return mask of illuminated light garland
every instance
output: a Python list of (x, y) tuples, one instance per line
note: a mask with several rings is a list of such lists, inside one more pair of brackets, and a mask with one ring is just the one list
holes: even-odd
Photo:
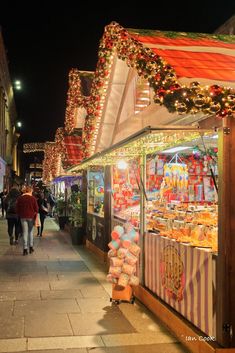
[[(97, 156), (92, 159), (83, 162), (79, 165), (73, 167), (68, 170), (68, 172), (76, 173), (80, 170), (84, 170), (93, 166), (101, 166), (112, 165), (116, 164), (118, 160), (123, 159), (127, 161), (135, 158), (139, 157), (144, 154), (152, 154), (157, 152), (161, 152), (173, 146), (178, 146), (185, 143), (194, 141), (195, 144), (199, 138), (201, 141), (201, 134), (198, 132), (187, 130), (189, 131), (179, 131), (179, 132), (167, 130), (163, 132), (152, 133), (130, 142), (123, 146), (118, 147), (106, 153)], [(204, 132), (204, 137), (212, 137), (214, 134), (214, 132)]]
[(78, 107), (82, 107), (87, 108), (88, 97), (84, 96), (82, 93), (81, 82), (80, 77), (81, 73), (76, 69), (71, 69), (69, 73), (69, 88), (67, 94), (67, 99), (65, 117), (65, 129), (67, 133), (71, 133), (76, 126), (75, 127), (76, 121), (76, 111)]
[(60, 175), (62, 168), (66, 174), (66, 169), (73, 165), (78, 163), (78, 160), (82, 160), (82, 146), (81, 142), (82, 142), (81, 136), (77, 136), (75, 133), (77, 140), (77, 147), (80, 147), (80, 153), (76, 157), (76, 159), (70, 159), (68, 155), (68, 150), (67, 152), (65, 137), (67, 136), (75, 136), (71, 134), (68, 135), (63, 127), (61, 127), (56, 130), (55, 138), (55, 142), (45, 142), (45, 149), (43, 165), (43, 176), (42, 178), (45, 183), (48, 183)]
[(172, 113), (176, 112), (180, 114), (188, 113), (193, 114), (200, 112), (207, 114), (215, 114), (219, 119), (235, 113), (235, 90), (231, 88), (221, 87), (217, 85), (207, 86), (202, 86), (197, 82), (191, 82), (189, 86), (184, 86), (179, 84), (176, 74), (173, 68), (169, 65), (158, 55), (153, 52), (152, 49), (145, 47), (137, 40), (132, 37), (131, 34), (117, 23), (113, 22), (105, 28), (104, 34), (100, 42), (97, 67), (91, 90), (91, 94), (87, 108), (87, 115), (84, 126), (83, 135), (84, 158), (91, 156), (94, 152), (97, 136), (95, 130), (100, 121), (102, 114), (102, 102), (104, 102), (114, 54), (117, 54), (118, 58), (125, 61), (128, 66), (136, 69), (139, 76), (143, 76), (154, 90), (154, 101), (156, 104), (163, 105)]
[(23, 144), (23, 153), (29, 153), (40, 152), (44, 152), (45, 147), (45, 143), (37, 142), (33, 142), (35, 143), (29, 143)]
[(65, 146), (64, 139), (65, 129), (61, 127), (57, 128), (55, 136), (55, 140), (57, 152), (63, 156), (64, 156), (66, 151)]
[(47, 184), (54, 178), (59, 175), (59, 155), (56, 148), (56, 143), (54, 142), (46, 142), (45, 144), (45, 148), (43, 164), (43, 171), (42, 178), (43, 182)]

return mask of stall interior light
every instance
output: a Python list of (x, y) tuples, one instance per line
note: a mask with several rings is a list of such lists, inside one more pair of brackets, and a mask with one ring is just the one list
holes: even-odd
[(174, 153), (189, 149), (191, 149), (194, 147), (184, 146), (178, 146), (180, 147), (176, 147), (172, 148), (162, 151), (162, 153)]
[(128, 165), (128, 163), (124, 160), (120, 160), (118, 161), (117, 162), (117, 168), (121, 170), (123, 170), (127, 169)]

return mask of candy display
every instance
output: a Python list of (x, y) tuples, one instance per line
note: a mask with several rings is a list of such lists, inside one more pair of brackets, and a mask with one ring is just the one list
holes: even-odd
[[(217, 235), (212, 237), (209, 234), (217, 234), (218, 216), (217, 204), (218, 199), (215, 184), (218, 176), (217, 159), (217, 149), (210, 149), (212, 156), (206, 155), (197, 146), (188, 148), (187, 153), (171, 153), (167, 150), (163, 153), (149, 155), (146, 159), (146, 180), (145, 189), (147, 197), (145, 207), (145, 212), (147, 230), (159, 233), (162, 236), (172, 238), (179, 242), (186, 243), (191, 246), (206, 247), (216, 252), (218, 247)], [(124, 200), (120, 208), (114, 201), (114, 216), (125, 222), (124, 229), (125, 234), (119, 234), (122, 239), (122, 243), (121, 247), (128, 249), (129, 254), (133, 243), (138, 243), (138, 238), (139, 234), (134, 230), (128, 229), (128, 226), (139, 228), (140, 224), (140, 205), (137, 196), (138, 190), (136, 184), (138, 185), (137, 174), (132, 171), (138, 169), (130, 163), (127, 169), (121, 172), (114, 168), (114, 174), (115, 190), (117, 191), (115, 200), (124, 195)], [(127, 258), (127, 254), (124, 250), (120, 250), (118, 256)], [(132, 187), (132, 194), (127, 195), (126, 188), (127, 184)], [(118, 239), (118, 235), (115, 228), (112, 233), (112, 239)], [(135, 201), (138, 200), (138, 203), (130, 202), (130, 198)], [(214, 173), (214, 178), (211, 174), (212, 169)], [(200, 236), (194, 236), (195, 233), (202, 235)]]
[[(109, 273), (107, 277), (107, 280), (112, 283), (117, 283), (117, 285), (124, 288), (129, 285), (137, 285), (139, 281), (135, 274), (136, 274), (136, 265), (140, 251), (140, 247), (136, 243), (139, 238), (139, 234), (134, 228), (132, 224), (127, 222), (124, 227), (120, 226), (115, 226), (111, 234), (112, 237), (114, 232), (115, 236), (115, 240), (112, 240), (108, 245), (110, 249), (108, 254), (110, 261)], [(117, 235), (119, 236), (117, 239)]]

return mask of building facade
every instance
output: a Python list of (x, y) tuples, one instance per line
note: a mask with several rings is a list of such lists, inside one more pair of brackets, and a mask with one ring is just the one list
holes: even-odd
[(15, 123), (16, 121), (16, 111), (14, 99), (14, 95), (9, 72), (7, 58), (2, 34), (0, 29), (0, 192), (4, 187), (9, 188), (12, 183), (15, 175), (19, 175), (19, 168), (17, 148), (18, 141), (19, 135), (16, 131)]

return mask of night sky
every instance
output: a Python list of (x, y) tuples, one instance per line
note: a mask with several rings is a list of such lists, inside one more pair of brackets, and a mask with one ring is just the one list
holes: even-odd
[(235, 14), (235, 1), (188, 1), (187, 4), (178, 0), (172, 6), (172, 1), (162, 1), (156, 0), (153, 7), (150, 2), (142, 3), (142, 7), (133, 2), (133, 6), (127, 1), (128, 7), (121, 6), (117, 7), (113, 1), (111, 10), (108, 6), (94, 7), (93, 3), (89, 1), (87, 8), (79, 9), (79, 1), (72, 6), (49, 9), (47, 5), (43, 6), (41, 1), (39, 8), (35, 2), (32, 8), (15, 7), (12, 13), (13, 4), (3, 11), (1, 7), (0, 21), (9, 63), (9, 68), (12, 81), (19, 79), (22, 83), (22, 91), (15, 91), (15, 98), (18, 118), (23, 124), (21, 131), (21, 142), (53, 141), (56, 129), (64, 124), (66, 96), (68, 87), (68, 74), (70, 69), (74, 67), (80, 70), (95, 71), (99, 43), (105, 26), (114, 21), (127, 28), (136, 28), (211, 33), (228, 19)]

